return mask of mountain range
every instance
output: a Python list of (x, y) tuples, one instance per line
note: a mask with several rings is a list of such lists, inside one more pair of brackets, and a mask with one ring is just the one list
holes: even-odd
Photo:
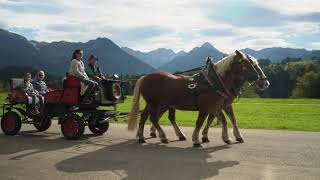
[(248, 48), (240, 50), (243, 52), (243, 53), (252, 55), (258, 59), (268, 59), (275, 63), (277, 63), (284, 59), (288, 57), (291, 58), (302, 58), (312, 56), (311, 54), (317, 52), (315, 51), (309, 51), (305, 49), (300, 49), (286, 48), (278, 47), (274, 47), (272, 48), (268, 48), (262, 49), (258, 51), (251, 49)]
[(190, 69), (201, 66), (205, 64), (206, 57), (211, 56), (214, 60), (215, 62), (223, 57), (225, 54), (221, 52), (212, 46), (210, 43), (206, 42), (200, 47), (196, 47), (187, 53), (184, 54), (176, 57), (169, 62), (165, 64), (158, 68), (161, 70), (172, 72), (177, 71), (181, 71)]
[(173, 50), (164, 48), (160, 48), (147, 52), (142, 52), (138, 50), (134, 50), (130, 48), (126, 47), (124, 47), (120, 48), (129, 54), (136, 57), (144, 62), (149, 64), (155, 68), (158, 68), (163, 65), (169, 62), (176, 57), (179, 56), (186, 54), (186, 52), (182, 51), (175, 53)]
[[(61, 75), (68, 71), (69, 64), (72, 52), (76, 49), (82, 49), (84, 52), (85, 63), (90, 54), (95, 54), (99, 59), (99, 63), (103, 71), (109, 74), (115, 73), (120, 74), (142, 74), (160, 70), (172, 72), (177, 71), (182, 71), (204, 65), (207, 56), (212, 56), (215, 62), (227, 54), (220, 51), (207, 42), (200, 46), (194, 48), (188, 52), (181, 51), (177, 53), (170, 49), (161, 48), (148, 52), (143, 52), (125, 47), (121, 48), (109, 39), (105, 38), (99, 38), (85, 42), (72, 42), (62, 41), (49, 43), (45, 42), (29, 41), (23, 36), (0, 29), (0, 67), (13, 66), (29, 66), (38, 69), (44, 69), (52, 74)], [(259, 51), (247, 48), (240, 50), (245, 53), (254, 56), (258, 59), (270, 59), (272, 62), (277, 63), (288, 57), (294, 58), (313, 59), (320, 56), (320, 50), (312, 50), (275, 47), (258, 50)]]
[(112, 41), (106, 38), (98, 38), (84, 43), (80, 42), (70, 42), (62, 41), (49, 43), (45, 42), (29, 41), (22, 36), (5, 30), (0, 30), (0, 67), (11, 66), (28, 66), (40, 69), (44, 69), (52, 74), (63, 75), (68, 71), (69, 64), (72, 53), (75, 49), (82, 49), (84, 53), (85, 64), (90, 54), (95, 54), (100, 59), (99, 63), (103, 71), (110, 74), (114, 73), (123, 74), (140, 74), (155, 71), (156, 69), (135, 57), (126, 53)]

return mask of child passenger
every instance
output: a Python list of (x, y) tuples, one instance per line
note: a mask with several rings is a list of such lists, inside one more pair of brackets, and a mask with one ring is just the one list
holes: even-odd
[(18, 86), (17, 88), (27, 93), (28, 96), (31, 97), (32, 101), (32, 107), (30, 113), (34, 115), (38, 114), (40, 113), (37, 104), (37, 99), (39, 102), (41, 107), (43, 103), (42, 98), (42, 97), (43, 96), (39, 95), (38, 91), (36, 91), (33, 87), (33, 86), (30, 81), (31, 81), (31, 73), (25, 73), (23, 79), (23, 83)]

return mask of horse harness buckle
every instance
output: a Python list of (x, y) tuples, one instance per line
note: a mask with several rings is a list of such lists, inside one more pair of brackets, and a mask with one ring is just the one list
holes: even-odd
[(198, 83), (193, 83), (195, 84), (190, 84), (188, 85), (188, 89), (191, 89), (192, 90), (196, 88), (197, 84)]

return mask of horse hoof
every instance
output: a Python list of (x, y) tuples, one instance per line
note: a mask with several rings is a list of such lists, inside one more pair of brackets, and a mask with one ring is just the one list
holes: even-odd
[(207, 143), (211, 141), (207, 138), (202, 138), (202, 142), (205, 143)]
[(157, 137), (156, 133), (150, 133), (150, 135), (152, 138), (156, 138)]
[(138, 143), (141, 144), (145, 143), (147, 142), (143, 139), (138, 139)]
[(168, 144), (168, 139), (161, 139), (161, 142), (165, 144)]
[(224, 140), (225, 143), (230, 145), (231, 143), (231, 141), (229, 140)]
[(186, 137), (182, 136), (180, 138), (179, 136), (179, 141), (186, 141)]
[(199, 143), (195, 143), (194, 142), (193, 147), (198, 148), (202, 147), (203, 146)]
[(244, 143), (244, 142), (243, 138), (236, 138), (236, 142), (237, 141), (240, 143)]

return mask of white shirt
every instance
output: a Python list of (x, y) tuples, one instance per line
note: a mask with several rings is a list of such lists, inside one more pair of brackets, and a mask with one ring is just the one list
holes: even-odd
[(81, 60), (73, 59), (71, 62), (69, 70), (69, 75), (72, 75), (82, 79), (88, 79), (88, 77), (85, 71), (85, 68), (83, 62)]

